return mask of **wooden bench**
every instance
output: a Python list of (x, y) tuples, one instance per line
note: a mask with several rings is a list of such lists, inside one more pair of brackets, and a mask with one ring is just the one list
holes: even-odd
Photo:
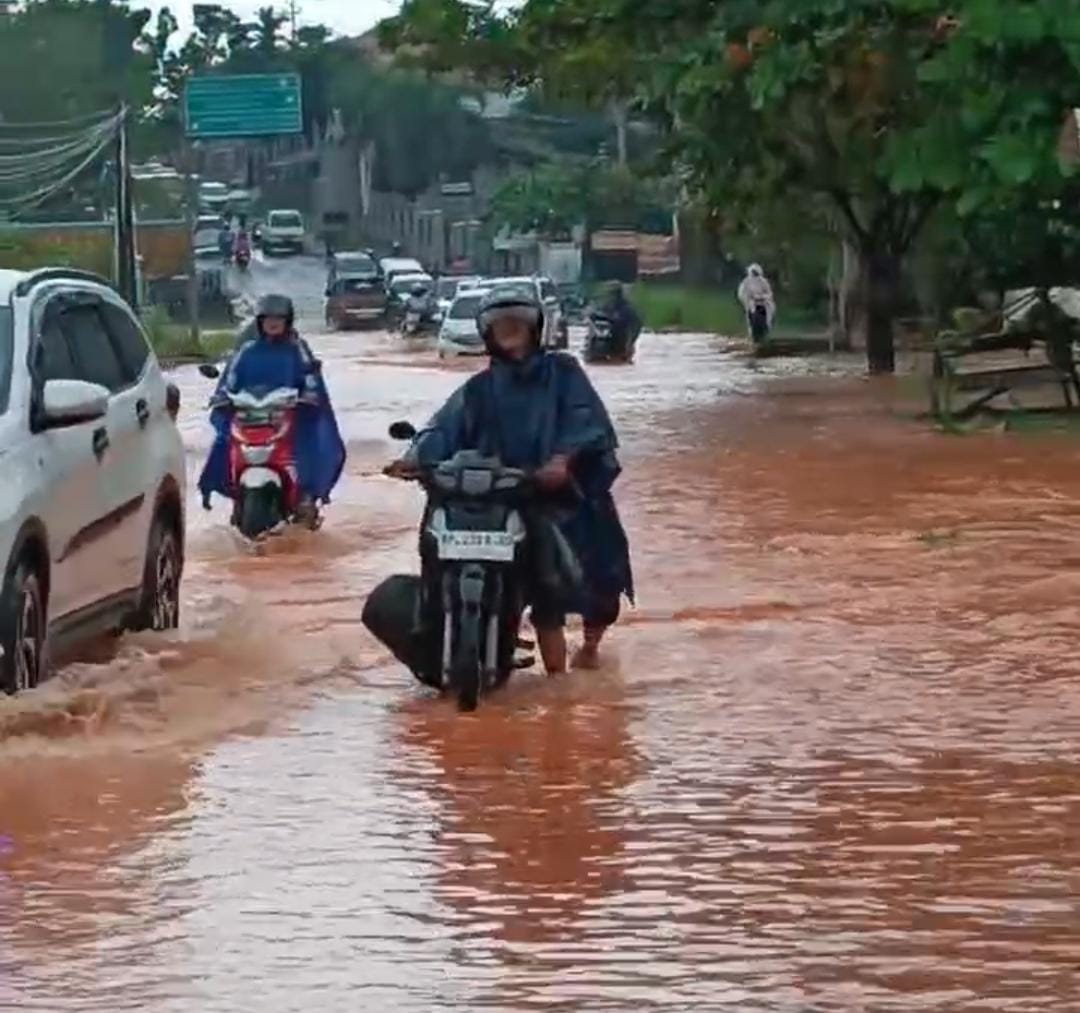
[(1005, 333), (965, 336), (950, 332), (940, 336), (935, 346), (930, 387), (930, 408), (935, 417), (946, 423), (961, 421), (971, 417), (1000, 396), (1025, 389), (1052, 386), (1060, 389), (1065, 409), (1072, 409), (1080, 405), (1080, 381), (1073, 357), (1071, 341), (1064, 346), (1027, 333)]

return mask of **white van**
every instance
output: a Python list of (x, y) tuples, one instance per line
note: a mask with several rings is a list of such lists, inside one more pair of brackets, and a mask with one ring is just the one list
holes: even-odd
[(262, 230), (262, 247), (265, 254), (269, 255), (280, 251), (299, 254), (304, 251), (305, 230), (303, 218), (299, 211), (292, 209), (270, 210)]

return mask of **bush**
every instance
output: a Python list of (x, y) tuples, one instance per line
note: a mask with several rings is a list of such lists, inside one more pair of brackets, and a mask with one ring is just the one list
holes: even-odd
[(231, 349), (235, 336), (232, 330), (202, 330), (198, 341), (192, 341), (189, 324), (180, 324), (173, 322), (164, 306), (153, 306), (143, 310), (142, 321), (148, 338), (158, 358), (166, 363), (220, 358)]
[(679, 330), (704, 333), (741, 334), (745, 332), (745, 324), (742, 310), (733, 293), (695, 289), (674, 285), (637, 284), (631, 291), (630, 298), (642, 317), (648, 330)]

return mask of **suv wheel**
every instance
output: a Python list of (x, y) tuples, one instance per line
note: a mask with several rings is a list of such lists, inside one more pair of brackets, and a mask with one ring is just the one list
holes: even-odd
[(23, 560), (14, 568), (0, 594), (0, 638), (3, 648), (3, 657), (0, 661), (0, 692), (15, 693), (36, 687), (45, 674), (46, 618), (44, 598), (40, 577), (28, 560)]
[(143, 588), (139, 607), (131, 625), (136, 630), (167, 631), (179, 627), (180, 600), (180, 588), (182, 569), (182, 550), (178, 537), (172, 527), (160, 513), (153, 523), (149, 542), (144, 572)]

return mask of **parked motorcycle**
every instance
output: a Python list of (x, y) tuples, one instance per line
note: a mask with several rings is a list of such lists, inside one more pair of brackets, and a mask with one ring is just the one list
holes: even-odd
[[(419, 599), (417, 611), (419, 646), (404, 645), (396, 652), (424, 683), (454, 694), (461, 711), (474, 711), (481, 697), (507, 682), (514, 670), (532, 666), (533, 658), (514, 660), (525, 603), (525, 565), (530, 546), (524, 514), (534, 488), (527, 474), (472, 451), (463, 451), (446, 461), (418, 472), (416, 478), (427, 492), (428, 499), (421, 539), (421, 577), (411, 593)], [(411, 439), (416, 431), (407, 423), (395, 423), (390, 432), (393, 439)], [(364, 619), (378, 636), (383, 636), (370, 599)]]
[[(243, 391), (222, 394), (232, 409), (228, 462), (229, 486), (233, 493), (233, 509), (231, 523), (248, 539), (257, 540), (290, 522), (302, 522), (315, 529), (319, 523), (317, 510), (300, 517), (300, 496), (293, 447), (296, 411), (299, 403), (298, 392), (292, 388), (278, 388), (273, 390)], [(216, 367), (203, 365), (200, 370), (204, 376), (215, 379), (221, 374)]]

